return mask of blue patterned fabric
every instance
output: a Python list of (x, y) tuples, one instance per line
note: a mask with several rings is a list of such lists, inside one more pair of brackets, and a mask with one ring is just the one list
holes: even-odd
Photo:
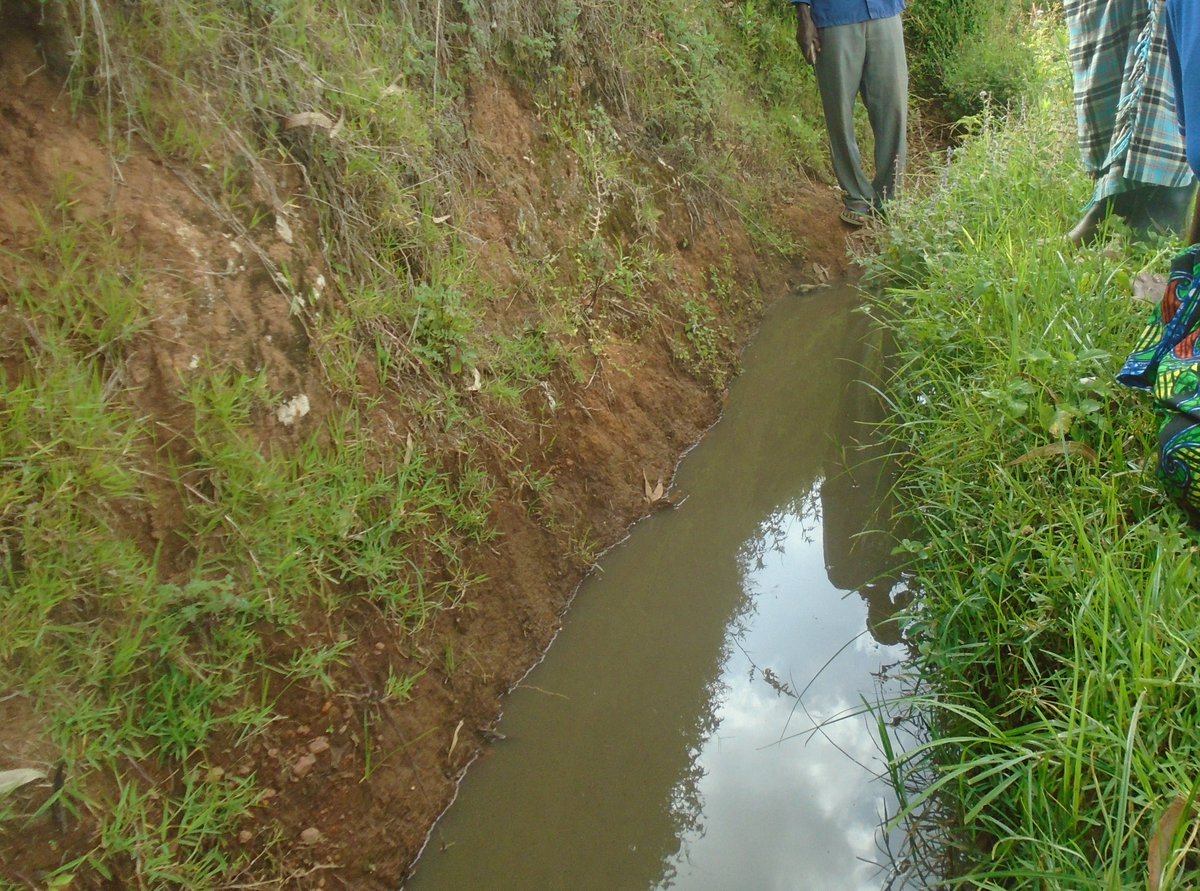
[(1150, 392), (1159, 422), (1159, 479), (1167, 493), (1195, 522), (1200, 519), (1200, 274), (1200, 245), (1195, 245), (1175, 258), (1162, 300), (1155, 308), (1137, 344), (1116, 377), (1123, 385)]
[(1084, 167), (1098, 180), (1091, 204), (1141, 185), (1172, 187), (1187, 186), (1192, 180), (1175, 111), (1174, 92), (1168, 54), (1164, 0), (1065, 0), (1078, 134)]

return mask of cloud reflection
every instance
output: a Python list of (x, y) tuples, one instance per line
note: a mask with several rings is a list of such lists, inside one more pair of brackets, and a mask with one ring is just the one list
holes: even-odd
[[(672, 864), (674, 876), (657, 887), (704, 889), (750, 888), (855, 891), (881, 887), (877, 831), (891, 791), (874, 777), (884, 769), (870, 724), (864, 716), (839, 719), (818, 733), (795, 735), (811, 723), (786, 692), (806, 685), (827, 658), (862, 630), (862, 608), (856, 600), (837, 599), (825, 576), (819, 530), (818, 492), (815, 488), (804, 497), (801, 512), (766, 523), (763, 547), (749, 549), (755, 557), (744, 578), (753, 617), (743, 616), (722, 669), (722, 693), (716, 707), (716, 729), (696, 754), (698, 785), (694, 799), (703, 803), (704, 834), (684, 834), (682, 851)], [(869, 644), (849, 647), (815, 681), (804, 697), (810, 718), (821, 721), (861, 711), (860, 691), (871, 697), (870, 674), (903, 654), (897, 649), (884, 647), (862, 635)], [(817, 609), (796, 609), (796, 599), (812, 602)], [(787, 727), (793, 728), (791, 738), (781, 741)]]

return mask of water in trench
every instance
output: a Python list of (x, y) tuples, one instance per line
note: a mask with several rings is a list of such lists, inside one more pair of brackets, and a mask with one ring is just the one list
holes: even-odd
[(471, 768), (455, 803), (439, 823), (406, 889), (410, 891), (614, 891), (673, 888), (695, 891), (875, 891), (904, 887), (888, 863), (880, 822), (896, 810), (869, 716), (850, 716), (888, 684), (889, 668), (905, 658), (899, 631), (889, 618), (908, 597), (890, 556), (887, 468), (873, 424), (884, 416), (875, 381), (883, 338), (855, 308), (855, 291), (836, 289), (785, 301), (771, 313), (748, 350), (722, 419), (681, 464), (672, 494), (681, 505), (644, 520), (582, 586), (548, 655), (510, 696), (498, 729), (505, 736)]

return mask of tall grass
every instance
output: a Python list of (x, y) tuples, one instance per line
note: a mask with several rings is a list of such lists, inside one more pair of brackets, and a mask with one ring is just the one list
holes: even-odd
[[(930, 693), (917, 699), (935, 728), (933, 738), (893, 766), (934, 778), (908, 806), (917, 810), (928, 795), (950, 804), (962, 831), (952, 887), (1110, 889), (1145, 886), (1150, 842), (1171, 802), (1194, 795), (1200, 768), (1200, 660), (1200, 578), (1196, 535), (1164, 500), (1154, 480), (1155, 432), (1149, 409), (1138, 397), (1116, 386), (1112, 378), (1146, 316), (1147, 305), (1132, 299), (1132, 280), (1143, 270), (1162, 271), (1175, 244), (1133, 242), (1117, 223), (1097, 248), (1076, 253), (1062, 239), (1089, 186), (1077, 167), (1068, 92), (1059, 77), (1018, 113), (984, 117), (926, 194), (894, 209), (886, 249), (867, 264), (890, 285), (882, 298), (901, 347), (901, 370), (890, 388), (907, 457), (900, 491), (924, 535), (906, 543), (923, 597), (910, 623)], [(1179, 888), (1183, 853), (1165, 858)]]
[(1035, 80), (1035, 63), (1029, 42), (1025, 38), (1032, 5), (1024, 0), (928, 0), (911, 4), (906, 14), (905, 25), (912, 83), (920, 96), (938, 101), (945, 116), (952, 120), (979, 113), (987, 101), (1002, 106), (1018, 101)]

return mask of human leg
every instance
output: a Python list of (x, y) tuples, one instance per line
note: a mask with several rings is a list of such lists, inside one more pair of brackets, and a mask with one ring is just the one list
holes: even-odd
[(1067, 239), (1072, 245), (1079, 247), (1092, 243), (1097, 235), (1101, 224), (1112, 211), (1113, 197), (1109, 196), (1093, 203), (1076, 224), (1067, 234)]
[(861, 23), (824, 28), (820, 30), (821, 50), (815, 63), (815, 71), (822, 102), (834, 171), (848, 208), (868, 212), (876, 203), (875, 189), (863, 171), (860, 152), (854, 129), (854, 107), (861, 81), (866, 48), (864, 27)]
[(1144, 184), (1117, 195), (1114, 200), (1114, 212), (1123, 216), (1135, 233), (1142, 234), (1154, 231), (1184, 234), (1187, 227), (1189, 209), (1194, 189), (1193, 185), (1175, 187)]
[(866, 23), (866, 50), (861, 85), (861, 92), (875, 139), (875, 178), (872, 185), (877, 205), (891, 198), (905, 169), (907, 156), (906, 128), (907, 123), (908, 85), (907, 66), (901, 17), (898, 15)]

